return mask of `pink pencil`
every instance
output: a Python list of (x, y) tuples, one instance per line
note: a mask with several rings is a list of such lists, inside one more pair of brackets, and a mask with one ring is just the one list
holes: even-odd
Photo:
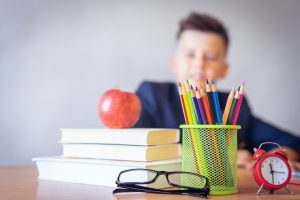
[(238, 101), (237, 104), (234, 115), (232, 121), (232, 125), (235, 125), (236, 124), (239, 113), (241, 106), (244, 94), (244, 86), (245, 82), (244, 81), (240, 88)]

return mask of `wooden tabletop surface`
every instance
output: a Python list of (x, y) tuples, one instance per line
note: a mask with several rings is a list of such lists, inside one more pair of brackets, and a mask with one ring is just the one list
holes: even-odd
[[(169, 200), (194, 199), (198, 199), (200, 198), (181, 195), (149, 194), (144, 193), (124, 194), (112, 195), (113, 188), (80, 184), (76, 184), (52, 181), (38, 180), (37, 176), (38, 176), (36, 167), (32, 166), (33, 167), (22, 167), (0, 168), (0, 200), (10, 200), (12, 199), (17, 200), (38, 199), (57, 200), (97, 200), (108, 200), (112, 199), (119, 200), (145, 200), (152, 199), (157, 200), (164, 199)], [(209, 196), (209, 199), (221, 199), (236, 200), (241, 199), (245, 200), (260, 199), (300, 199), (300, 185), (287, 185), (295, 194), (291, 195), (284, 190), (277, 191), (273, 194), (269, 194), (265, 191), (260, 195), (255, 195), (258, 188), (252, 177), (252, 173), (250, 170), (242, 169), (238, 169), (238, 183), (239, 193), (234, 195), (218, 196)]]

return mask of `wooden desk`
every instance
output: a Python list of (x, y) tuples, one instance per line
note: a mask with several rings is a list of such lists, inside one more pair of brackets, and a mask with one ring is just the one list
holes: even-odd
[[(23, 200), (36, 199), (59, 200), (61, 199), (66, 200), (70, 199), (71, 200), (91, 200), (95, 199), (100, 200), (108, 200), (112, 199), (117, 200), (143, 200), (152, 199), (157, 200), (164, 199), (168, 200), (193, 199), (201, 199), (196, 197), (191, 197), (183, 195), (172, 195), (150, 194), (143, 193), (112, 195), (113, 188), (79, 184), (75, 184), (51, 181), (39, 180), (37, 178), (37, 169), (34, 167), (17, 167), (13, 168), (0, 168), (0, 200), (10, 200), (12, 199), (17, 200), (21, 199)], [(236, 200), (241, 199), (246, 200), (251, 199), (300, 199), (300, 186), (294, 185), (289, 185), (289, 187), (295, 194), (290, 196), (285, 190), (277, 191), (272, 195), (265, 193), (261, 195), (255, 195), (258, 187), (252, 178), (252, 174), (251, 171), (244, 169), (238, 169), (238, 181), (239, 193), (235, 195), (219, 196), (209, 196), (209, 199), (221, 199)]]

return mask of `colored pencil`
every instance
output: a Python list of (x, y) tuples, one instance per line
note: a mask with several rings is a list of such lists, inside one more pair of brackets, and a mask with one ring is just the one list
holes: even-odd
[(201, 118), (201, 114), (199, 108), (198, 102), (196, 97), (195, 92), (191, 84), (191, 95), (193, 100), (193, 104), (196, 116), (197, 122), (199, 124), (203, 124), (203, 120)]
[[(200, 83), (200, 91), (201, 99), (203, 102), (204, 109), (207, 117), (208, 124), (212, 124), (212, 122), (211, 113), (209, 109), (210, 109), (209, 106), (207, 96), (204, 91)], [(217, 157), (218, 163), (219, 165), (217, 166), (220, 166), (220, 161), (218, 147), (217, 142), (216, 135), (214, 130), (212, 130), (212, 139), (215, 153), (214, 153)]]
[(206, 81), (206, 91), (208, 99), (208, 101), (211, 113), (212, 120), (212, 124), (215, 124), (216, 120), (215, 122), (215, 114), (213, 100), (212, 96), (211, 87), (207, 79)]
[[(209, 107), (211, 119), (211, 123), (212, 125), (215, 124), (214, 109), (214, 107), (212, 95), (211, 88), (210, 84), (208, 80), (206, 80), (206, 89), (207, 103)], [(214, 149), (218, 159), (218, 165), (217, 169), (221, 169), (221, 160), (219, 159), (221, 155), (221, 153), (219, 153), (225, 151), (221, 149), (219, 149), (218, 144), (220, 141), (218, 134), (217, 135), (213, 129), (212, 131), (212, 138)], [(224, 178), (222, 175), (222, 179), (225, 179)], [(223, 180), (224, 184), (226, 182)]]
[[(221, 111), (216, 86), (213, 80), (211, 82), (212, 88), (212, 92), (214, 105), (216, 117), (216, 120), (217, 124), (221, 125), (222, 123)], [(218, 137), (221, 146), (222, 148), (221, 153), (224, 159), (226, 160), (230, 159), (228, 157), (228, 153), (227, 149), (226, 140), (225, 134), (222, 129), (220, 130), (219, 139)], [(230, 164), (225, 162), (223, 166), (226, 171), (227, 169), (226, 178), (228, 179), (229, 183), (229, 185), (233, 185), (234, 183), (232, 177), (232, 173)]]
[(203, 104), (204, 110), (205, 110), (205, 114), (207, 119), (208, 124), (212, 124), (212, 119), (211, 112), (210, 110), (208, 101), (207, 96), (202, 87), (200, 83), (200, 93)]
[(245, 82), (243, 82), (240, 88), (239, 92), (239, 96), (235, 110), (232, 120), (232, 123), (230, 124), (234, 125), (236, 124), (239, 113), (243, 99), (244, 93), (244, 86)]
[(180, 100), (182, 111), (184, 116), (185, 124), (188, 124), (188, 122), (186, 110), (183, 98), (183, 94), (182, 89), (180, 81), (178, 84), (179, 88), (179, 94)]
[[(203, 172), (203, 174), (208, 175), (209, 171), (207, 168), (208, 168), (207, 157), (207, 151), (209, 151), (208, 145), (207, 145), (205, 140), (203, 140), (203, 136), (199, 134), (200, 132), (201, 131), (197, 131), (195, 132), (196, 136), (195, 138), (198, 138), (198, 143), (197, 143), (199, 146), (199, 150), (200, 150), (199, 154), (201, 154), (199, 158), (202, 158), (201, 162), (198, 165), (202, 168)], [(204, 124), (202, 120), (202, 116), (201, 108), (199, 104), (200, 103), (197, 98), (196, 95), (195, 91), (191, 85), (191, 92), (194, 102), (196, 114), (197, 114), (199, 118), (199, 122), (202, 124)]]
[[(206, 165), (201, 162), (201, 161), (205, 161), (204, 152), (199, 150), (204, 148), (201, 140), (199, 138), (199, 134), (197, 134), (198, 132), (194, 128), (190, 129), (191, 133), (192, 141), (194, 149), (195, 154), (194, 155), (196, 158), (196, 163), (199, 175), (200, 174), (207, 174)], [(186, 86), (187, 92), (188, 102), (190, 106), (191, 113), (192, 119), (192, 124), (197, 124), (195, 113), (195, 110), (191, 108), (193, 108), (193, 103), (191, 95), (190, 86), (188, 80), (186, 80), (186, 82), (187, 88)]]
[(226, 104), (225, 109), (223, 114), (223, 118), (222, 119), (223, 125), (226, 125), (227, 123), (228, 118), (230, 110), (234, 96), (234, 88), (233, 86), (229, 94)]
[(189, 104), (188, 98), (186, 92), (184, 84), (181, 84), (182, 87), (183, 99), (186, 110), (188, 124), (191, 125), (193, 124), (193, 118), (192, 120), (191, 110)]
[[(203, 140), (206, 157), (211, 157), (211, 159), (215, 160), (214, 166), (211, 166), (211, 170), (210, 173), (214, 174), (218, 174), (223, 173), (218, 169), (221, 169), (221, 162), (220, 155), (217, 142), (215, 131), (212, 129), (209, 136), (208, 134), (207, 136), (207, 140)], [(204, 118), (203, 117), (204, 124), (207, 124), (207, 118), (205, 110), (204, 97), (206, 97), (206, 96), (201, 86), (200, 84), (200, 92), (196, 86), (196, 96), (198, 101), (198, 105), (202, 105), (199, 108), (200, 112), (202, 110), (201, 114)], [(206, 110), (207, 108), (209, 115), (210, 113), (207, 100), (206, 98)], [(211, 117), (210, 119), (210, 125), (211, 123)], [(220, 182), (215, 183), (218, 184), (220, 184)], [(211, 139), (209, 139), (210, 137), (211, 135)], [(213, 145), (213, 149), (211, 148)], [(222, 176), (223, 182), (224, 180)]]
[(294, 171), (292, 174), (292, 176), (296, 177), (300, 177), (300, 171)]
[[(195, 124), (193, 122), (190, 105), (189, 102), (186, 90), (184, 84), (181, 84), (182, 88), (183, 96), (183, 98), (187, 113), (188, 124), (191, 125)], [(199, 174), (203, 173), (206, 170), (204, 170), (200, 160), (201, 160), (200, 153), (195, 153), (194, 155), (196, 159), (196, 160), (195, 164)], [(194, 151), (192, 152), (200, 152), (199, 149), (197, 142), (197, 135), (194, 129), (189, 130), (191, 131), (192, 143)], [(202, 154), (201, 156), (203, 156)]]
[(235, 96), (234, 96), (232, 104), (230, 110), (228, 120), (227, 119), (227, 124), (230, 125), (233, 117), (236, 106), (239, 96), (239, 92), (238, 89), (235, 93)]
[[(200, 90), (201, 101), (202, 99), (204, 109), (208, 124), (212, 124), (211, 114), (209, 108), (208, 99), (207, 101), (207, 96), (204, 91), (200, 83)], [(214, 130), (211, 130), (211, 135), (214, 148), (214, 153), (210, 154), (211, 155), (214, 157), (215, 156), (219, 166), (221, 166), (221, 164), (218, 147), (217, 141), (216, 134)], [(219, 169), (221, 167), (217, 168)]]
[(203, 124), (207, 124), (207, 121), (204, 109), (204, 106), (202, 101), (201, 96), (199, 92), (197, 86), (196, 89), (196, 98), (198, 102), (198, 106), (200, 111), (201, 117)]
[(197, 125), (197, 121), (196, 117), (195, 110), (193, 107), (193, 101), (191, 96), (190, 85), (187, 79), (186, 81), (186, 91), (188, 99), (188, 100), (190, 107), (192, 118), (194, 126), (195, 125)]
[(216, 87), (213, 80), (211, 82), (212, 86), (212, 90), (213, 100), (215, 110), (216, 120), (217, 124), (221, 125), (222, 124), (221, 111), (219, 102), (218, 95), (216, 88)]

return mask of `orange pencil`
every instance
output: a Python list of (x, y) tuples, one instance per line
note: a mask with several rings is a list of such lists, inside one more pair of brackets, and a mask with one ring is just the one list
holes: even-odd
[(228, 118), (231, 106), (233, 101), (234, 95), (234, 88), (233, 86), (229, 94), (226, 104), (225, 109), (223, 115), (222, 122), (223, 120), (223, 125), (226, 125), (227, 123)]
[(204, 91), (201, 84), (199, 85), (200, 89), (200, 93), (202, 98), (201, 98), (203, 102), (205, 113), (207, 118), (208, 124), (213, 124), (211, 113), (209, 106), (209, 105), (206, 93)]
[[(211, 131), (212, 142), (213, 144), (213, 151), (210, 155), (217, 161), (217, 167), (213, 168), (213, 172), (214, 174), (218, 174), (223, 173), (219, 171), (221, 168), (221, 162), (220, 153), (218, 147), (218, 142), (217, 137), (218, 137), (213, 128)], [(202, 102), (203, 102), (204, 110), (206, 114), (208, 124), (212, 125), (213, 124), (212, 113), (210, 110), (210, 106), (208, 101), (208, 97), (204, 89), (203, 89), (201, 84), (199, 85), (200, 89), (200, 93)], [(222, 179), (224, 179), (223, 176)]]
[(185, 106), (183, 98), (183, 94), (181, 84), (180, 82), (178, 83), (179, 87), (179, 95), (182, 109), (184, 117), (185, 123), (188, 124), (187, 115)]

